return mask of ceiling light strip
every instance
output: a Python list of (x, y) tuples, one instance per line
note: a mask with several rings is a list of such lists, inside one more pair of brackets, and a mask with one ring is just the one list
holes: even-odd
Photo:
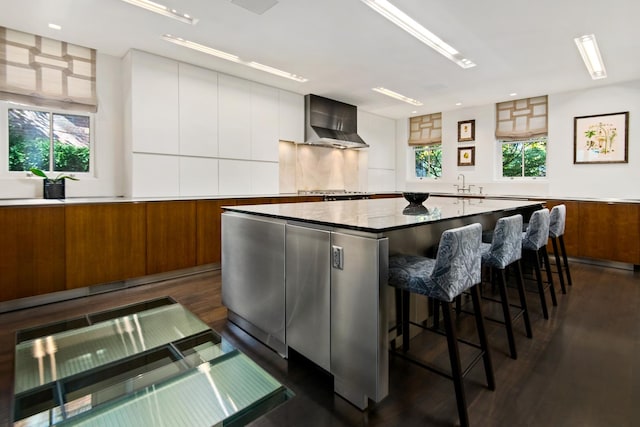
[(147, 10), (191, 25), (196, 25), (199, 20), (187, 14), (177, 11), (176, 9), (172, 9), (164, 5), (148, 0), (121, 0), (125, 2)]
[(247, 62), (241, 60), (238, 56), (222, 51), (169, 34), (166, 34), (161, 37), (166, 41), (194, 50), (226, 60), (244, 65), (285, 78), (299, 82), (306, 82), (309, 80), (299, 75), (294, 74), (266, 65), (251, 61)]
[(397, 99), (415, 106), (422, 106), (423, 103), (414, 99), (407, 97), (396, 92), (390, 90), (383, 87), (375, 87), (377, 88), (372, 88), (372, 90), (390, 97)]
[(596, 35), (591, 34), (589, 35), (585, 35), (575, 38), (574, 40), (584, 62), (593, 80), (600, 79), (608, 77), (606, 71), (595, 36)]
[(282, 70), (252, 61), (247, 63), (246, 65), (259, 70), (296, 81), (301, 82), (307, 82), (308, 79)]
[(462, 56), (458, 51), (410, 17), (402, 11), (386, 0), (362, 0), (365, 4), (390, 21), (425, 44), (463, 68), (470, 68), (476, 66), (474, 62)]

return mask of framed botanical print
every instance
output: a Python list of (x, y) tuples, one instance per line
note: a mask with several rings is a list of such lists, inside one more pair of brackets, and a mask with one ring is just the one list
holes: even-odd
[(465, 121), (458, 121), (458, 142), (467, 142), (475, 140), (475, 120), (469, 120)]
[(458, 150), (458, 163), (457, 161), (458, 166), (475, 166), (475, 147), (459, 147)]
[(587, 163), (628, 163), (628, 123), (629, 111), (610, 114), (574, 117), (574, 164)]

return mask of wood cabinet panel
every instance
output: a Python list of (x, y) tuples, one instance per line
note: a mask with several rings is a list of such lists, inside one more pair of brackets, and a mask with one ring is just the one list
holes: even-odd
[(147, 202), (146, 217), (147, 222), (146, 233), (147, 254), (146, 259), (147, 263), (146, 274), (152, 274), (196, 266), (196, 201), (172, 201), (170, 202)]
[(143, 276), (146, 272), (146, 246), (145, 203), (118, 203), (116, 204), (101, 204), (79, 205), (66, 207), (66, 289), (72, 289)]
[(3, 244), (2, 256), (0, 258), (0, 275), (2, 283), (0, 287), (0, 301), (4, 301), (64, 290), (65, 276), (65, 236), (64, 232), (65, 220), (65, 212), (64, 207), (13, 208), (0, 208), (0, 224), (2, 224)]
[[(554, 200), (546, 203), (546, 207), (550, 210), (557, 205), (564, 204), (566, 208), (566, 212), (567, 218), (566, 218), (564, 239), (567, 255), (571, 257), (578, 257), (579, 239), (580, 232), (579, 229), (580, 220), (579, 211), (579, 202)], [(549, 243), (547, 248), (551, 253), (553, 250), (552, 245)]]
[(640, 205), (636, 204), (584, 202), (579, 202), (578, 256), (582, 257), (602, 259), (627, 263), (640, 264)]
[(236, 204), (234, 199), (223, 199), (221, 200), (201, 200), (197, 201), (196, 219), (197, 225), (197, 265), (201, 265), (211, 263), (221, 263), (221, 215), (223, 211), (222, 206), (231, 206)]

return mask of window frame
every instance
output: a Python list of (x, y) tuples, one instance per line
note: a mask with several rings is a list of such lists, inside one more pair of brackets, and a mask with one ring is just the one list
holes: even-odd
[(9, 109), (19, 109), (43, 112), (53, 114), (76, 115), (87, 116), (89, 119), (89, 136), (90, 140), (89, 147), (90, 152), (89, 159), (89, 172), (47, 171), (44, 172), (54, 177), (60, 173), (73, 176), (79, 179), (96, 178), (96, 144), (95, 137), (96, 133), (95, 126), (95, 113), (84, 111), (69, 110), (49, 108), (17, 103), (9, 101), (0, 100), (0, 114), (2, 118), (0, 121), (0, 150), (2, 150), (0, 157), (2, 164), (0, 168), (0, 178), (18, 178), (31, 177), (34, 175), (29, 171), (9, 171), (9, 123), (8, 113)]
[(423, 151), (427, 150), (431, 151), (437, 147), (438, 147), (440, 151), (440, 155), (442, 156), (444, 151), (442, 143), (437, 143), (433, 144), (418, 145), (410, 146), (409, 154), (409, 161), (411, 173), (411, 177), (415, 180), (438, 180), (442, 178), (442, 170), (440, 176), (426, 176), (422, 177), (416, 175), (416, 154), (418, 150)]
[[(503, 181), (510, 181), (517, 180), (522, 182), (533, 181), (540, 182), (548, 179), (549, 149), (549, 139), (547, 135), (523, 139), (509, 140), (496, 140), (496, 169), (495, 167), (496, 180)], [(504, 144), (529, 143), (542, 139), (544, 137), (546, 146), (545, 155), (545, 176), (524, 176), (524, 161), (522, 164), (522, 176), (503, 176), (503, 167), (502, 148)], [(524, 149), (523, 151), (523, 157), (524, 155)]]

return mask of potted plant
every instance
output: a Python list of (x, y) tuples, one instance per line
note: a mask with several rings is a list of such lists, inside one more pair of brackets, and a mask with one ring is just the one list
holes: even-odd
[(68, 179), (75, 180), (79, 180), (73, 176), (60, 174), (54, 178), (50, 178), (41, 170), (37, 168), (31, 168), (30, 171), (35, 175), (44, 178), (43, 183), (43, 195), (44, 199), (65, 199), (65, 180)]

